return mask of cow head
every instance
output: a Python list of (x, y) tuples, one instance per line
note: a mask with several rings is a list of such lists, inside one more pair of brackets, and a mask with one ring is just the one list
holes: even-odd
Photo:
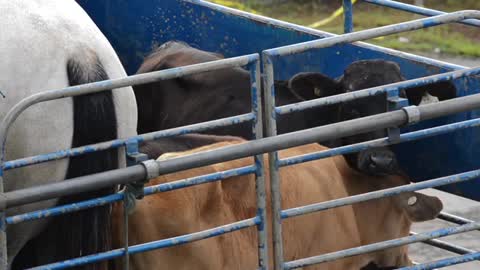
[[(227, 68), (218, 70), (195, 74), (169, 80), (160, 81), (143, 85), (135, 86), (134, 90), (138, 105), (138, 132), (143, 133), (197, 123), (250, 112), (250, 79), (249, 72), (240, 68)], [(137, 73), (142, 73), (173, 68), (219, 60), (224, 58), (220, 54), (199, 50), (181, 42), (171, 41), (159, 47), (146, 57)], [(224, 129), (216, 134), (228, 135), (232, 134), (237, 135), (244, 129), (249, 133), (250, 127), (243, 125), (222, 128)]]
[[(405, 80), (401, 73), (399, 65), (393, 62), (382, 60), (363, 60), (352, 63), (348, 66), (341, 77), (335, 80), (319, 73), (300, 73), (290, 79), (290, 90), (301, 99), (310, 99), (335, 95), (398, 82)], [(377, 175), (396, 174), (399, 170), (395, 154), (387, 147), (378, 147), (345, 156), (350, 166), (370, 175)], [(318, 117), (334, 119), (334, 122), (349, 120), (387, 112), (387, 102), (385, 94), (359, 99), (341, 104), (332, 109), (328, 115), (323, 115)], [(433, 95), (442, 100), (454, 98), (456, 94), (456, 88), (450, 82), (442, 82), (420, 87), (410, 88), (400, 92), (400, 96), (407, 98), (414, 105), (419, 105), (423, 97)], [(341, 145), (346, 145), (386, 137), (387, 130), (378, 130), (373, 132), (348, 137), (341, 140)]]

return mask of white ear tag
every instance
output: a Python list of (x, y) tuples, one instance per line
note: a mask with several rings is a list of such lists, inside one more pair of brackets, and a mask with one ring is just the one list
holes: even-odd
[(417, 197), (416, 196), (412, 196), (408, 198), (407, 204), (410, 206), (411, 206), (415, 205), (417, 201)]

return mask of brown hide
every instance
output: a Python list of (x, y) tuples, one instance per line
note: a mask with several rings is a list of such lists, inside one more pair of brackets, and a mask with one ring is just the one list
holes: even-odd
[[(195, 232), (253, 217), (256, 212), (254, 175), (234, 177), (220, 182), (211, 183), (149, 196), (138, 202), (136, 210), (130, 217), (129, 230), (130, 244), (138, 244)], [(286, 261), (293, 260), (400, 237), (408, 235), (411, 223), (405, 212), (392, 197), (351, 206), (347, 206), (284, 220), (283, 225), (284, 253)], [(334, 157), (282, 168), (280, 170), (283, 209), (325, 201), (396, 185), (408, 183), (408, 180), (398, 177), (371, 177), (356, 172), (348, 167), (343, 157)], [(131, 269), (141, 270), (148, 269), (257, 269), (257, 245), (256, 228), (254, 227), (225, 235), (180, 246), (148, 252), (131, 256)], [(313, 266), (305, 269), (358, 270), (372, 261), (381, 266), (404, 266), (410, 264), (406, 247), (402, 247)], [(251, 165), (251, 157), (209, 166), (158, 177), (149, 183), (153, 185), (226, 170)], [(114, 207), (115, 247), (123, 246), (122, 205), (117, 203)], [(312, 144), (285, 150), (280, 152), (280, 157), (294, 156), (327, 149), (317, 144)], [(240, 142), (223, 142), (186, 152), (165, 154), (162, 158), (171, 158), (239, 143)], [(269, 182), (267, 181), (267, 219), (271, 221)], [(121, 269), (121, 260), (117, 260), (117, 269)], [(272, 259), (272, 247), (269, 241), (269, 252)], [(267, 172), (266, 179), (270, 178)], [(272, 231), (269, 225), (268, 232)]]

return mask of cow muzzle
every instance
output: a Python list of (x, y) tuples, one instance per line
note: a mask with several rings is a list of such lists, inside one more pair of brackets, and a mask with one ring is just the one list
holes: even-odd
[(376, 148), (363, 151), (359, 153), (357, 161), (357, 166), (359, 170), (370, 175), (381, 176), (389, 175), (398, 174), (399, 170), (398, 163), (395, 154), (390, 150), (386, 148)]

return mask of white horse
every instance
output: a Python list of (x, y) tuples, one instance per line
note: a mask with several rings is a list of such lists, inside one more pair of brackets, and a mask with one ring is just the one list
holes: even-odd
[[(0, 0), (0, 91), (5, 95), (0, 97), (0, 120), (17, 103), (24, 98), (38, 92), (102, 80), (127, 76), (111, 45), (89, 17), (74, 0)], [(137, 114), (135, 99), (131, 87), (84, 96), (40, 103), (26, 110), (17, 120), (9, 132), (6, 147), (6, 160), (14, 159), (119, 138), (136, 135)], [(85, 156), (57, 161), (5, 172), (5, 191), (9, 191), (52, 182), (124, 166), (125, 162), (123, 150), (114, 150)], [(64, 256), (85, 255), (102, 249), (108, 246), (109, 208), (105, 207), (68, 216), (48, 241)], [(14, 259), (25, 244), (47, 227), (47, 219), (10, 226), (7, 230), (7, 249), (10, 269)], [(7, 216), (38, 209), (55, 206), (60, 200), (51, 200), (7, 210)], [(112, 189), (76, 197), (77, 199), (100, 195)], [(62, 198), (63, 202), (73, 201), (73, 198)]]

